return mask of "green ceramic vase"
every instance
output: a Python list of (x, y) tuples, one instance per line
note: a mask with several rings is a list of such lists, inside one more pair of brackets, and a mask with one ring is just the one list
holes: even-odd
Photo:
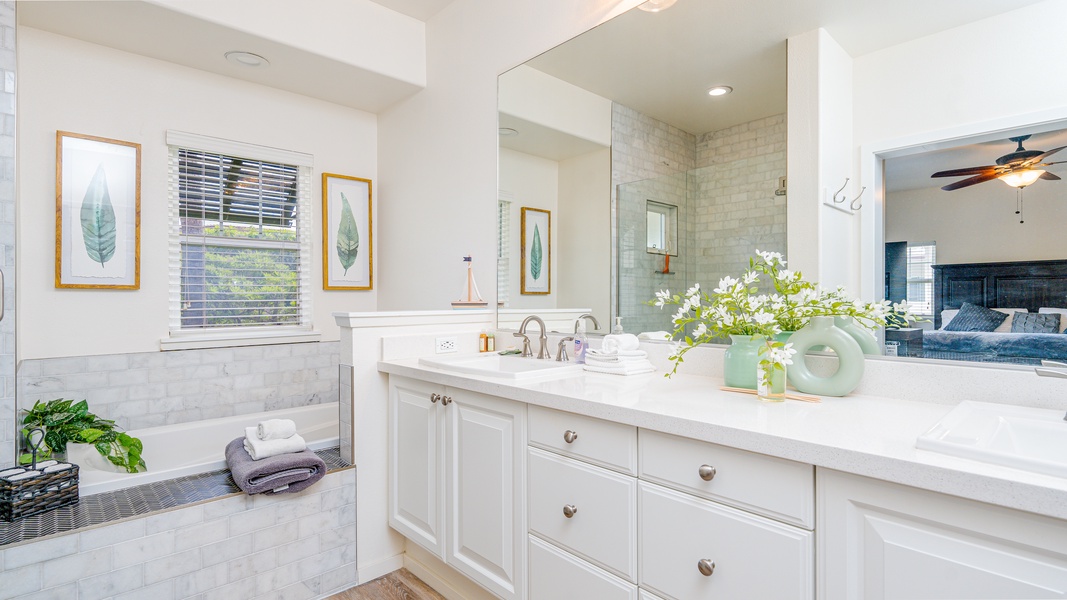
[[(766, 342), (762, 336), (737, 335), (730, 335), (731, 343), (726, 351), (724, 361), (724, 378), (726, 386), (748, 389), (760, 390), (758, 374), (760, 361), (762, 357), (759, 352)], [(760, 397), (774, 401), (785, 392), (787, 376), (786, 371), (778, 370), (772, 373), (770, 389)]]
[[(835, 326), (833, 317), (812, 317), (808, 325), (793, 334), (790, 339), (796, 353), (788, 372), (788, 381), (801, 392), (829, 396), (845, 396), (858, 386), (864, 371), (864, 354), (858, 342), (850, 335), (843, 330)], [(808, 367), (805, 354), (814, 346), (827, 346), (836, 353), (838, 360), (838, 370), (828, 377), (815, 376)]]
[(882, 355), (882, 346), (872, 332), (856, 322), (854, 318), (846, 316), (834, 316), (834, 322), (835, 326), (841, 329), (851, 336), (859, 345), (864, 355)]

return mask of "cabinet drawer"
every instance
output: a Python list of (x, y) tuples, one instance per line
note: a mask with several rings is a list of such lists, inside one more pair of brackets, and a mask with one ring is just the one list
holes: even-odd
[(813, 466), (695, 440), (642, 429), (640, 433), (640, 478), (810, 529), (814, 523), (814, 471)]
[(638, 588), (598, 568), (535, 537), (530, 536), (529, 545), (529, 600), (638, 600)]
[[(536, 449), (530, 448), (528, 461), (529, 485), (528, 522), (530, 531), (558, 545), (631, 582), (636, 582), (636, 479)], [(577, 509), (570, 518), (566, 516), (565, 510), (568, 506)]]
[(530, 406), (528, 411), (530, 444), (571, 456), (611, 469), (636, 475), (637, 453), (637, 431), (635, 427), (594, 418), (540, 407)]
[[(640, 563), (641, 585), (666, 599), (689, 600), (736, 598), (811, 599), (814, 593), (813, 552), (813, 536), (811, 532), (654, 485), (641, 482), (639, 488), (641, 551)], [(708, 575), (700, 571), (702, 559), (714, 564)]]

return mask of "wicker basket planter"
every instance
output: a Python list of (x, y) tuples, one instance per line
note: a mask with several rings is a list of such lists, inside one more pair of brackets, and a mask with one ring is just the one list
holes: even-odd
[(70, 469), (41, 475), (33, 478), (17, 481), (11, 481), (0, 477), (0, 520), (10, 522), (60, 507), (75, 504), (79, 501), (78, 476), (79, 468), (76, 464)]

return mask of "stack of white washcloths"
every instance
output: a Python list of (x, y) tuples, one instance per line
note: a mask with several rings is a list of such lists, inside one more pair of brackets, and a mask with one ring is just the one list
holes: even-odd
[(588, 350), (585, 355), (585, 370), (593, 372), (623, 375), (636, 375), (654, 371), (653, 365), (647, 360), (647, 353), (639, 349), (639, 341), (636, 335), (628, 334), (611, 334), (605, 336), (601, 348), (597, 350)]
[(259, 423), (257, 427), (247, 427), (244, 443), (244, 448), (253, 460), (259, 460), (270, 457), (290, 453), (300, 452), (306, 449), (306, 441), (296, 433), (296, 426), (294, 421), (287, 419), (270, 419)]

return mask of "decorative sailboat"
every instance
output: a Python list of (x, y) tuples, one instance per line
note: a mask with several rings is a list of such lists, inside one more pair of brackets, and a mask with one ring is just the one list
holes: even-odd
[(488, 302), (482, 299), (478, 290), (474, 277), (472, 266), (472, 256), (464, 256), (463, 261), (467, 263), (466, 299), (459, 300), (451, 302), (453, 309), (467, 309), (484, 308), (488, 306)]

